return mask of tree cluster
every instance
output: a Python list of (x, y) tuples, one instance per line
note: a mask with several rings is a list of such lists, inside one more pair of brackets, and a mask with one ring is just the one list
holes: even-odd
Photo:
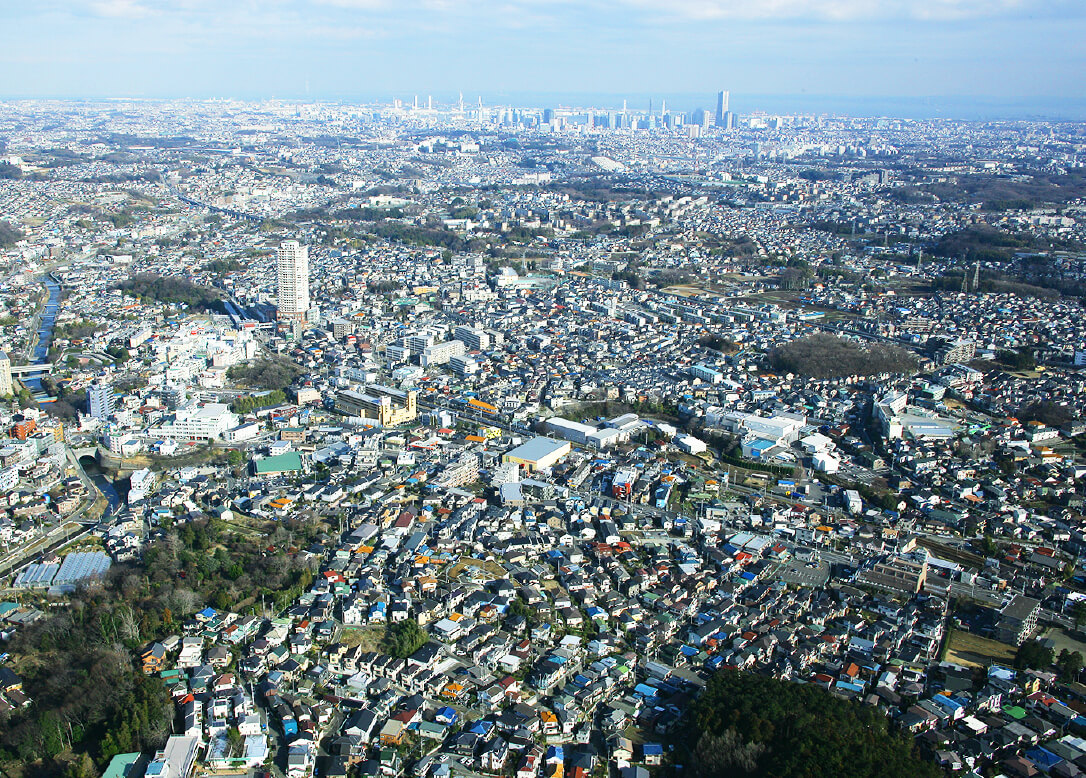
[(1021, 644), (1016, 651), (1013, 664), (1016, 669), (1031, 669), (1046, 670), (1052, 665), (1055, 659), (1053, 650), (1036, 640), (1030, 640)]
[(806, 338), (787, 343), (772, 350), (769, 355), (769, 362), (772, 369), (820, 379), (838, 378), (854, 375), (864, 376), (885, 373), (907, 373), (916, 369), (917, 357), (906, 350), (890, 345), (874, 343), (861, 344), (825, 333), (819, 333)]
[(702, 347), (724, 353), (732, 353), (737, 350), (738, 344), (732, 339), (714, 333), (710, 333), (700, 337), (697, 342)]
[(16, 227), (5, 221), (0, 221), (0, 248), (7, 248), (15, 245), (18, 241), (22, 240), (24, 236), (23, 232)]
[(916, 778), (939, 775), (935, 766), (923, 761), (909, 739), (892, 731), (888, 719), (877, 710), (831, 696), (818, 686), (789, 683), (741, 671), (723, 670), (714, 675), (690, 710), (679, 738), (691, 757), (694, 778), (728, 778), (741, 775), (812, 778), (846, 776), (861, 778), (865, 776)]
[(228, 258), (226, 259), (216, 259), (205, 263), (203, 269), (208, 272), (222, 274), (241, 270), (243, 266), (236, 258)]
[(281, 404), (286, 400), (285, 393), (281, 390), (274, 390), (257, 395), (240, 396), (233, 401), (231, 408), (235, 413), (242, 414), (250, 413), (260, 408), (269, 407)]
[(1018, 413), (1019, 420), (1023, 422), (1038, 421), (1050, 427), (1058, 428), (1071, 422), (1074, 418), (1072, 412), (1067, 408), (1051, 401), (1038, 401), (1023, 407)]
[(152, 301), (165, 304), (178, 304), (201, 310), (210, 310), (218, 308), (222, 298), (222, 293), (213, 288), (194, 284), (182, 278), (173, 276), (163, 276), (152, 273), (140, 273), (118, 285), (117, 289), (146, 301)]
[(398, 658), (405, 658), (412, 655), (428, 641), (428, 635), (415, 619), (408, 619), (388, 625), (381, 646), (385, 653)]
[(301, 368), (294, 363), (283, 359), (258, 359), (250, 363), (234, 365), (228, 369), (227, 374), (229, 379), (241, 385), (249, 387), (258, 387), (273, 390), (285, 390), (302, 373)]
[(1032, 349), (1025, 347), (1013, 350), (1001, 350), (997, 351), (996, 356), (997, 361), (1010, 368), (1016, 370), (1033, 370), (1036, 366), (1036, 361)]

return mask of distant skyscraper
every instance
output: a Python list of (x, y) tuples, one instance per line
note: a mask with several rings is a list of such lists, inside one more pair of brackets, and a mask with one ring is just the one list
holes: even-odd
[(304, 322), (310, 306), (309, 293), (309, 271), (308, 248), (291, 239), (283, 242), (277, 250), (278, 294), (278, 318), (283, 319), (291, 319)]
[(103, 421), (108, 420), (114, 411), (114, 396), (111, 384), (105, 379), (98, 379), (87, 388), (87, 397), (90, 416)]
[(551, 108), (547, 108), (543, 110), (542, 121), (545, 124), (553, 124), (555, 119), (555, 110)]
[(725, 126), (725, 116), (729, 111), (729, 98), (730, 96), (728, 91), (719, 91), (717, 98), (716, 125), (721, 127)]

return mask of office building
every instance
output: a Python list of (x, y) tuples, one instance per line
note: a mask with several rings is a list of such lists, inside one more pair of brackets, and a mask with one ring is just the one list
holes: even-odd
[(726, 126), (726, 116), (729, 112), (729, 91), (720, 91), (717, 96), (716, 125), (720, 127)]
[(91, 384), (87, 389), (87, 399), (90, 416), (103, 421), (109, 419), (113, 414), (115, 408), (114, 403), (114, 394), (110, 383), (104, 379), (100, 379)]
[(310, 305), (309, 290), (309, 267), (308, 248), (291, 239), (283, 242), (277, 250), (278, 294), (278, 318), (305, 322)]

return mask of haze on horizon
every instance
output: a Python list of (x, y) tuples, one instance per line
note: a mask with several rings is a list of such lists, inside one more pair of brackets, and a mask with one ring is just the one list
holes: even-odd
[(340, 99), (464, 94), (466, 100), (498, 94), (603, 95), (697, 95), (730, 89), (738, 111), (761, 107), (743, 102), (741, 95), (784, 96), (834, 95), (852, 101), (894, 97), (952, 107), (964, 99), (1028, 113), (1042, 105), (1077, 116), (1086, 113), (1086, 4), (1077, 0), (621, 0), (62, 0), (6, 3), (0, 11), (0, 98), (203, 97)]

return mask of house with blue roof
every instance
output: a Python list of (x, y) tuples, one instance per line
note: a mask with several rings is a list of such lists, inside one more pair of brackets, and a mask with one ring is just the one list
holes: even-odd
[(646, 765), (653, 766), (661, 764), (663, 759), (664, 750), (662, 745), (657, 743), (644, 743), (641, 747), (642, 758)]

